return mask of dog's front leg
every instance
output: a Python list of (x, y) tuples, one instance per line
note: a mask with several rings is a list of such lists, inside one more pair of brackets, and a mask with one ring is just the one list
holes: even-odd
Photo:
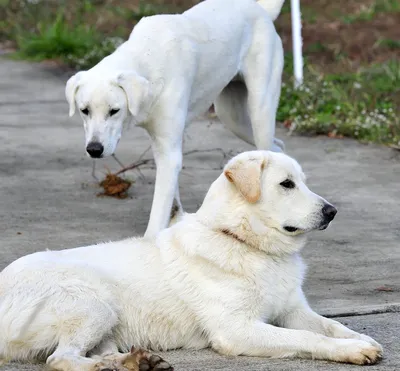
[(367, 342), (359, 340), (347, 339), (337, 339), (324, 336), (313, 332), (302, 330), (296, 330), (281, 328), (260, 322), (250, 323), (234, 323), (230, 320), (230, 325), (218, 332), (213, 337), (212, 342), (214, 349), (224, 354), (233, 355), (262, 356), (261, 357), (281, 358), (296, 357), (317, 359), (358, 364), (362, 365), (375, 363), (380, 357), (380, 350)]
[(289, 308), (278, 318), (277, 325), (287, 328), (312, 331), (329, 337), (347, 339), (353, 339), (365, 341), (369, 343), (382, 351), (382, 346), (370, 337), (366, 335), (358, 333), (348, 328), (337, 321), (323, 317), (312, 310), (309, 306), (301, 289), (291, 296), (291, 302), (288, 306)]
[(160, 231), (168, 226), (169, 221), (174, 198), (176, 194), (180, 206), (178, 186), (179, 173), (182, 167), (182, 139), (183, 127), (176, 130), (176, 125), (171, 125), (169, 133), (154, 133), (151, 135), (152, 139), (152, 147), (157, 169), (156, 172), (156, 178), (154, 194), (149, 223), (145, 235), (147, 237), (156, 235)]

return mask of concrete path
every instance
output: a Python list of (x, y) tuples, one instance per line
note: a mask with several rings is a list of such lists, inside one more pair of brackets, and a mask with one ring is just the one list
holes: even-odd
[[(91, 175), (92, 163), (84, 154), (84, 135), (79, 117), (69, 119), (64, 94), (65, 75), (56, 75), (42, 66), (0, 59), (0, 269), (22, 255), (47, 248), (58, 249), (78, 246), (104, 240), (117, 239), (144, 233), (152, 201), (155, 172), (151, 166), (129, 175), (136, 180), (130, 191), (130, 198), (123, 200), (95, 197), (100, 191)], [(400, 370), (400, 232), (399, 223), (400, 187), (400, 154), (383, 147), (362, 145), (350, 140), (335, 140), (324, 138), (287, 137), (285, 132), (278, 130), (278, 136), (285, 141), (288, 153), (298, 159), (307, 174), (310, 187), (336, 205), (340, 212), (328, 231), (314, 233), (303, 254), (309, 266), (305, 290), (313, 307), (323, 314), (335, 317), (355, 330), (367, 333), (383, 344), (385, 349), (385, 359), (370, 370)], [(219, 122), (202, 119), (192, 124), (186, 132), (185, 151), (200, 150), (185, 156), (180, 185), (183, 204), (187, 211), (196, 211), (212, 181), (219, 175), (226, 160), (222, 151), (228, 156), (251, 148), (225, 129)], [(244, 357), (224, 358), (210, 351), (194, 352), (175, 351), (165, 356), (180, 370), (343, 370), (355, 367), (314, 361), (257, 359)], [(125, 132), (116, 155), (125, 165), (135, 161), (150, 144), (143, 130), (132, 127)], [(119, 166), (112, 158), (97, 162), (97, 176), (102, 178), (108, 169), (117, 170)], [(4, 370), (39, 370), (43, 366), (23, 365), (7, 365)]]

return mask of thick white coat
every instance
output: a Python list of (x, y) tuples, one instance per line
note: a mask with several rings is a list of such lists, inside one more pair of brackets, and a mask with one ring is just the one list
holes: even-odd
[[(305, 243), (305, 232), (326, 227), (329, 223), (321, 210), (328, 202), (307, 188), (300, 166), (286, 155), (271, 152), (255, 151), (238, 155), (228, 163), (223, 173), (212, 185), (198, 213), (184, 215), (175, 225), (160, 232), (156, 238), (135, 238), (68, 250), (40, 252), (23, 257), (8, 266), (0, 275), (0, 358), (4, 360), (23, 360), (53, 353), (46, 361), (52, 368), (64, 371), (95, 370), (97, 359), (87, 358), (87, 354), (102, 355), (119, 350), (128, 351), (132, 345), (158, 349), (201, 349), (210, 346), (222, 354), (273, 357), (307, 357), (362, 364), (375, 362), (380, 356), (381, 346), (372, 339), (352, 331), (335, 321), (321, 317), (310, 309), (302, 291), (305, 267), (299, 254)], [(295, 187), (285, 188), (281, 183), (289, 179)], [(298, 228), (292, 232), (287, 231), (287, 227)]]

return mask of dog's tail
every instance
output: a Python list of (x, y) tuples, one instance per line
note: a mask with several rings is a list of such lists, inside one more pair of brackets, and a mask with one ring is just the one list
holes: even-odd
[(272, 20), (274, 20), (279, 16), (280, 12), (285, 0), (257, 0), (257, 3), (268, 13)]

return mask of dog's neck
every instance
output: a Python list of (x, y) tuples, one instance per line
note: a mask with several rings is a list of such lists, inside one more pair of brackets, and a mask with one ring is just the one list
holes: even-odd
[(221, 175), (212, 185), (209, 190), (202, 205), (196, 214), (198, 221), (209, 228), (230, 238), (235, 242), (248, 245), (249, 247), (260, 250), (270, 255), (290, 255), (297, 252), (302, 249), (306, 241), (305, 235), (292, 236), (284, 234), (277, 229), (269, 226), (254, 215), (249, 215), (247, 206), (241, 195), (234, 191), (231, 191), (226, 185), (227, 181), (224, 175)]

